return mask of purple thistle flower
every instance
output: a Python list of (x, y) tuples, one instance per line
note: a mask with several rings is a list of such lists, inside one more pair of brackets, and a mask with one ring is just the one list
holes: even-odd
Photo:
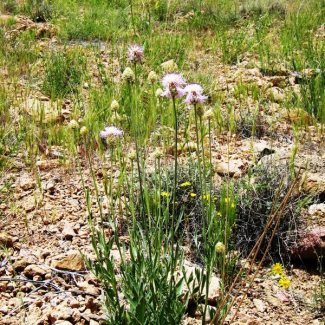
[(165, 75), (162, 80), (162, 84), (164, 88), (164, 92), (160, 95), (169, 98), (178, 97), (182, 97), (186, 94), (183, 88), (180, 88), (185, 85), (185, 81), (182, 76), (183, 75), (171, 72)]
[(102, 131), (100, 131), (100, 134), (101, 138), (105, 139), (111, 136), (121, 136), (123, 135), (123, 131), (119, 129), (114, 126), (108, 126)]
[(189, 104), (204, 103), (208, 97), (204, 95), (203, 94), (203, 89), (201, 85), (196, 83), (191, 83), (193, 84), (188, 84), (184, 89), (186, 96), (185, 103)]
[(142, 59), (144, 52), (144, 51), (143, 47), (137, 44), (128, 47), (127, 52), (128, 58), (131, 63), (142, 63)]

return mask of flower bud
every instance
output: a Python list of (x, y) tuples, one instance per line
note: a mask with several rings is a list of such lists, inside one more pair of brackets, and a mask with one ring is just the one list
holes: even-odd
[(77, 121), (73, 120), (71, 120), (68, 125), (68, 127), (74, 130), (80, 127), (79, 126), (79, 125)]
[(158, 78), (157, 74), (153, 71), (151, 71), (148, 76), (148, 82), (152, 84), (154, 84), (158, 79)]
[(158, 88), (155, 93), (156, 98), (157, 97), (160, 97), (162, 95), (163, 91), (161, 88)]
[(80, 135), (82, 136), (86, 136), (88, 134), (88, 130), (86, 126), (83, 126), (80, 130)]
[(136, 158), (136, 154), (135, 150), (131, 150), (128, 155), (128, 158), (132, 161), (134, 161)]
[(111, 110), (113, 111), (117, 111), (119, 109), (119, 105), (118, 101), (114, 100), (113, 100), (110, 106)]
[(125, 81), (129, 82), (133, 82), (135, 79), (135, 75), (133, 71), (130, 67), (127, 67), (124, 71), (122, 75), (122, 79)]
[(154, 153), (154, 155), (153, 153), (155, 159), (161, 159), (163, 157), (163, 153), (161, 149), (159, 148), (157, 148)]
[(215, 249), (217, 253), (225, 253), (225, 246), (222, 242), (218, 242), (215, 246)]
[(206, 111), (204, 115), (203, 114), (204, 119), (209, 120), (210, 120), (214, 118), (214, 114), (212, 109), (208, 109), (210, 110)]

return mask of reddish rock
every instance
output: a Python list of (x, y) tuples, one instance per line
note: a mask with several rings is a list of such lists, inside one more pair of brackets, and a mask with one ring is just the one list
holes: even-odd
[(325, 250), (325, 227), (314, 227), (301, 235), (298, 241), (297, 246), (292, 249), (292, 257), (299, 259), (299, 258), (304, 259), (317, 259)]

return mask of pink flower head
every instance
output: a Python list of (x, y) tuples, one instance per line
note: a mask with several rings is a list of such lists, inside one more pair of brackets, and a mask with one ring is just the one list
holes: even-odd
[(187, 85), (184, 90), (186, 94), (186, 96), (185, 103), (190, 104), (200, 103), (204, 103), (208, 97), (202, 94), (203, 93), (203, 89), (201, 85), (196, 83), (192, 83)]
[(100, 131), (100, 134), (101, 138), (105, 139), (111, 136), (121, 136), (123, 135), (123, 131), (119, 129), (114, 126), (108, 126), (102, 131)]
[(142, 59), (144, 52), (144, 51), (143, 47), (137, 44), (128, 47), (127, 52), (128, 58), (131, 63), (142, 63)]
[(183, 88), (180, 88), (185, 85), (185, 82), (181, 74), (170, 72), (165, 75), (162, 80), (162, 84), (164, 88), (164, 92), (160, 95), (169, 98), (178, 97), (182, 97), (186, 94)]

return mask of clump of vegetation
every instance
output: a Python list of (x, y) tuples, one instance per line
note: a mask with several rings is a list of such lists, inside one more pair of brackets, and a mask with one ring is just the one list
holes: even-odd
[(77, 93), (80, 84), (83, 76), (86, 65), (86, 60), (84, 56), (76, 50), (71, 50), (62, 52), (52, 52), (45, 60), (45, 75), (43, 83), (43, 91), (52, 98), (61, 98), (65, 97), (68, 93)]
[[(249, 254), (264, 230), (268, 222), (270, 215), (275, 212), (278, 207), (278, 200), (283, 198), (288, 191), (294, 179), (288, 165), (277, 166), (276, 163), (270, 160), (269, 164), (261, 165), (256, 166), (249, 176), (237, 183), (236, 190), (238, 194), (237, 209), (237, 221), (235, 233), (235, 238), (236, 246), (245, 257)], [(304, 202), (304, 198), (296, 193), (292, 193), (283, 211), (283, 215), (271, 247), (268, 252), (268, 256), (269, 260), (281, 261), (286, 264), (290, 262), (291, 250), (296, 244), (298, 237), (298, 230), (302, 225), (302, 221), (300, 217), (300, 212)], [(266, 234), (265, 239), (261, 247), (259, 257), (264, 253), (269, 242), (276, 222), (275, 220)]]

